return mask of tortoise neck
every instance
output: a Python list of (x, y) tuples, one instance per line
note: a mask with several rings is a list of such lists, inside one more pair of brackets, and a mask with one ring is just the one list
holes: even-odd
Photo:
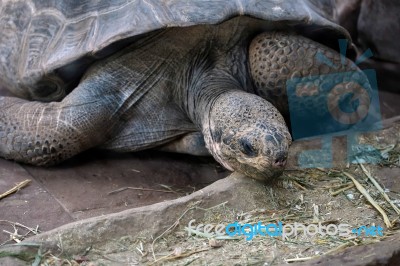
[(215, 102), (221, 95), (233, 90), (242, 90), (237, 82), (229, 76), (221, 71), (215, 71), (206, 71), (200, 79), (194, 82), (192, 86), (188, 88), (185, 101), (183, 101), (185, 104), (184, 108), (191, 121), (199, 128), (202, 129), (205, 123), (207, 123), (210, 111), (213, 107)]
[(233, 48), (224, 52), (222, 56), (212, 48), (208, 50), (205, 49), (191, 60), (192, 62), (183, 75), (182, 89), (180, 92), (182, 98), (178, 100), (183, 106), (184, 111), (186, 112), (189, 118), (197, 127), (201, 128), (208, 117), (210, 110), (219, 96), (227, 92), (235, 90), (245, 91), (250, 93), (254, 93), (254, 89), (252, 83), (246, 58), (247, 53), (243, 46), (236, 46)]

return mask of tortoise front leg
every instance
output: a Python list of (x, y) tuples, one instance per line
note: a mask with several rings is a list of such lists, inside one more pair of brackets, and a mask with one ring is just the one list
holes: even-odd
[(33, 102), (11, 97), (0, 97), (0, 156), (20, 162), (36, 165), (52, 165), (69, 158), (82, 151), (86, 150), (103, 142), (108, 138), (115, 128), (118, 122), (121, 108), (121, 95), (117, 93), (104, 94), (106, 89), (97, 88), (90, 81), (82, 84), (61, 102), (44, 103), (40, 102)]

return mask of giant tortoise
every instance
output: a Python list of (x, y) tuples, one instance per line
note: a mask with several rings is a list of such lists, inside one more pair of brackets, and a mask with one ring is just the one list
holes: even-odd
[(270, 178), (282, 173), (292, 139), (282, 114), (288, 115), (285, 84), (287, 80), (294, 77), (324, 74), (352, 69), (354, 65), (349, 59), (343, 60), (337, 50), (337, 40), (341, 38), (350, 39), (347, 31), (331, 21), (324, 8), (318, 8), (312, 0), (192, 0), (148, 0), (144, 1), (128, 0), (68, 1), (2, 0), (0, 12), (0, 83), (21, 98), (0, 97), (0, 156), (20, 162), (37, 165), (49, 165), (61, 162), (85, 150), (95, 147), (124, 152), (129, 152), (152, 148), (201, 155), (210, 154), (225, 167), (258, 179)]

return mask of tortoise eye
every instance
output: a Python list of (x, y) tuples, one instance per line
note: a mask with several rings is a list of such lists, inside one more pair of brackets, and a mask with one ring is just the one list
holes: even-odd
[(239, 140), (239, 148), (242, 153), (248, 156), (253, 157), (257, 155), (257, 151), (255, 147), (251, 144), (249, 140), (245, 138), (243, 138)]

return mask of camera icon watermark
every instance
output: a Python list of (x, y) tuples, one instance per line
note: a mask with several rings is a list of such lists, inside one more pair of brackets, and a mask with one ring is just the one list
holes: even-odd
[[(292, 133), (294, 140), (319, 136), (322, 140), (321, 149), (303, 151), (298, 158), (299, 167), (309, 168), (316, 167), (332, 167), (332, 137), (345, 135), (347, 139), (347, 159), (351, 164), (364, 151), (371, 151), (375, 149), (368, 145), (362, 145), (358, 143), (358, 133), (378, 130), (382, 128), (376, 74), (374, 70), (359, 70), (356, 65), (373, 55), (369, 49), (354, 63), (354, 70), (320, 75), (293, 78), (288, 80), (286, 84)], [(316, 60), (334, 69), (339, 69), (333, 63), (321, 53), (316, 53)], [(347, 47), (347, 40), (339, 40), (342, 65), (346, 62), (345, 56)], [(363, 160), (370, 163), (374, 161)]]

